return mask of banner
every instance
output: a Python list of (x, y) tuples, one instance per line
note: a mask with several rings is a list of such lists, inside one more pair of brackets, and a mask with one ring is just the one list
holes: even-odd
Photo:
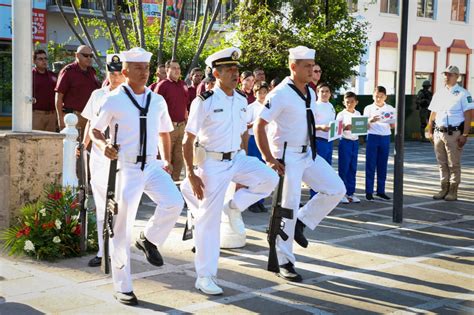
[[(32, 24), (32, 28), (33, 42), (46, 43), (46, 0), (33, 0)], [(0, 39), (7, 40), (12, 40), (12, 13), (11, 0), (0, 0)]]
[(330, 122), (329, 124), (328, 141), (333, 141), (342, 137), (344, 127), (342, 118), (341, 120), (335, 120)]
[(368, 131), (368, 117), (364, 116), (355, 116), (351, 118), (351, 134), (355, 136), (366, 135)]
[[(155, 19), (160, 19), (161, 15), (162, 7), (162, 0), (143, 0), (142, 3), (143, 11), (149, 25), (150, 24), (154, 23)], [(183, 4), (183, 0), (166, 0), (166, 15), (174, 18), (178, 17), (180, 9), (181, 9)]]

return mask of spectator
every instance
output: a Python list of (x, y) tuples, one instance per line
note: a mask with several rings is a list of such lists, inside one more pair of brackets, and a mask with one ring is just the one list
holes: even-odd
[(255, 79), (255, 83), (264, 82), (266, 81), (266, 76), (264, 70), (260, 68), (256, 68), (253, 72), (254, 77)]
[(156, 82), (153, 83), (149, 86), (150, 90), (154, 91), (155, 90), (158, 83), (163, 80), (167, 78), (166, 69), (165, 65), (164, 64), (159, 64), (155, 73), (156, 78)]
[(208, 90), (212, 89), (216, 80), (212, 73), (212, 69), (208, 67), (207, 67), (205, 71), (205, 77), (197, 87), (196, 91), (196, 95), (199, 95)]
[(167, 78), (159, 82), (154, 91), (165, 98), (168, 108), (169, 114), (173, 123), (174, 129), (170, 134), (171, 140), (171, 151), (172, 177), (174, 181), (178, 181), (183, 167), (182, 144), (186, 122), (188, 115), (189, 97), (188, 88), (184, 81), (180, 80), (181, 72), (179, 63), (175, 60), (166, 61), (165, 68), (166, 68)]
[(64, 117), (65, 113), (75, 113), (79, 120), (77, 126), (80, 131), (81, 140), (87, 120), (81, 114), (93, 91), (100, 88), (100, 84), (96, 76), (96, 72), (92, 66), (93, 56), (91, 48), (82, 44), (77, 49), (75, 56), (76, 60), (62, 69), (59, 76), (55, 90), (56, 92), (56, 109), (58, 117), (58, 122), (60, 130), (64, 128)]
[(33, 122), (32, 120), (33, 130), (41, 130), (55, 132), (56, 130), (56, 125), (55, 102), (54, 104), (55, 94), (54, 90), (57, 82), (57, 77), (53, 72), (48, 70), (48, 58), (46, 52), (40, 49), (34, 52), (33, 59), (35, 66), (32, 71), (33, 85), (33, 96), (34, 100), (33, 105)]
[(275, 78), (270, 82), (269, 91), (273, 90), (281, 81), (281, 79), (277, 77)]
[(419, 110), (420, 124), (421, 142), (428, 141), (425, 136), (425, 130), (427, 126), (430, 114), (430, 110), (428, 108), (430, 104), (433, 94), (430, 90), (431, 86), (431, 82), (427, 80), (422, 83), (422, 89), (418, 93), (416, 99), (416, 109)]
[(309, 86), (318, 94), (317, 89), (321, 76), (322, 72), (321, 67), (318, 63), (314, 63), (316, 64), (313, 66), (312, 80), (313, 81), (309, 82)]
[(253, 88), (255, 82), (255, 78), (252, 72), (250, 71), (245, 71), (241, 74), (240, 78), (241, 82), (241, 88), (242, 92), (244, 92), (247, 98), (248, 104), (254, 103), (256, 99), (254, 95)]
[(190, 99), (190, 103), (193, 101), (197, 94), (197, 88), (201, 82), (203, 78), (203, 74), (201, 69), (197, 67), (192, 69), (190, 75), (191, 81), (191, 85), (188, 86), (189, 97)]

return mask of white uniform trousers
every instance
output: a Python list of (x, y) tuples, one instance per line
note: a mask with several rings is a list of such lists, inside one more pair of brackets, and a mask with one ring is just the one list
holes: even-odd
[(144, 232), (146, 238), (157, 246), (161, 246), (174, 226), (184, 206), (183, 200), (170, 175), (163, 170), (161, 161), (152, 160), (146, 163), (144, 171), (140, 170), (141, 163), (119, 162), (118, 202), (118, 213), (115, 217), (114, 228), (115, 236), (110, 240), (111, 265), (114, 287), (117, 292), (133, 292), (130, 267), (130, 251), (132, 231), (138, 208), (143, 192), (147, 194), (157, 205), (154, 214), (147, 223)]
[(97, 233), (98, 237), (98, 249), (97, 256), (102, 258), (103, 252), (103, 225), (105, 212), (106, 194), (109, 172), (110, 160), (104, 156), (102, 157), (97, 157), (94, 153), (94, 151), (91, 152), (89, 168), (90, 167), (91, 178), (90, 183), (94, 199), (96, 210)]
[[(277, 240), (277, 252), (280, 265), (290, 262), (295, 264), (295, 257), (293, 253), (294, 230), (295, 230), (296, 219), (302, 221), (308, 228), (313, 229), (334, 209), (346, 193), (345, 185), (338, 175), (328, 163), (318, 155), (314, 161), (311, 158), (311, 152), (303, 153), (286, 152), (285, 161), (285, 175), (282, 196), (282, 207), (290, 209), (293, 209), (293, 220), (283, 219), (285, 233), (289, 236), (287, 241), (283, 241), (278, 235)], [(301, 183), (303, 180), (312, 190), (319, 192), (314, 196), (301, 208), (299, 208), (301, 197)]]
[(181, 191), (194, 217), (194, 235), (196, 252), (195, 257), (195, 266), (198, 277), (217, 276), (218, 262), (220, 250), (220, 229), (221, 217), (226, 191), (231, 181), (248, 187), (237, 190), (232, 200), (236, 207), (241, 211), (257, 201), (270, 195), (278, 182), (278, 176), (273, 170), (254, 157), (246, 156), (244, 151), (240, 151), (232, 161), (220, 161), (209, 158), (196, 170), (196, 175), (202, 179), (204, 186), (204, 199), (198, 200), (194, 195), (187, 177), (181, 185)]

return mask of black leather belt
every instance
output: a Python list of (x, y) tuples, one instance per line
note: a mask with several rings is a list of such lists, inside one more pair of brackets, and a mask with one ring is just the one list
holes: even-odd
[(446, 127), (435, 127), (435, 130), (442, 133), (447, 132), (459, 131), (463, 129), (464, 127), (461, 128), (461, 126), (451, 127), (453, 126), (450, 126)]
[(222, 153), (222, 160), (231, 160), (232, 158), (232, 152), (225, 152), (227, 153)]

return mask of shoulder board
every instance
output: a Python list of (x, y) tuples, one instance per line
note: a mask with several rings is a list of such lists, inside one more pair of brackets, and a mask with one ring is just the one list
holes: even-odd
[(247, 98), (246, 94), (242, 91), (238, 89), (235, 89), (236, 92), (245, 98)]
[(200, 99), (204, 101), (213, 95), (215, 93), (211, 90), (207, 91), (206, 91), (202, 93), (198, 96)]

